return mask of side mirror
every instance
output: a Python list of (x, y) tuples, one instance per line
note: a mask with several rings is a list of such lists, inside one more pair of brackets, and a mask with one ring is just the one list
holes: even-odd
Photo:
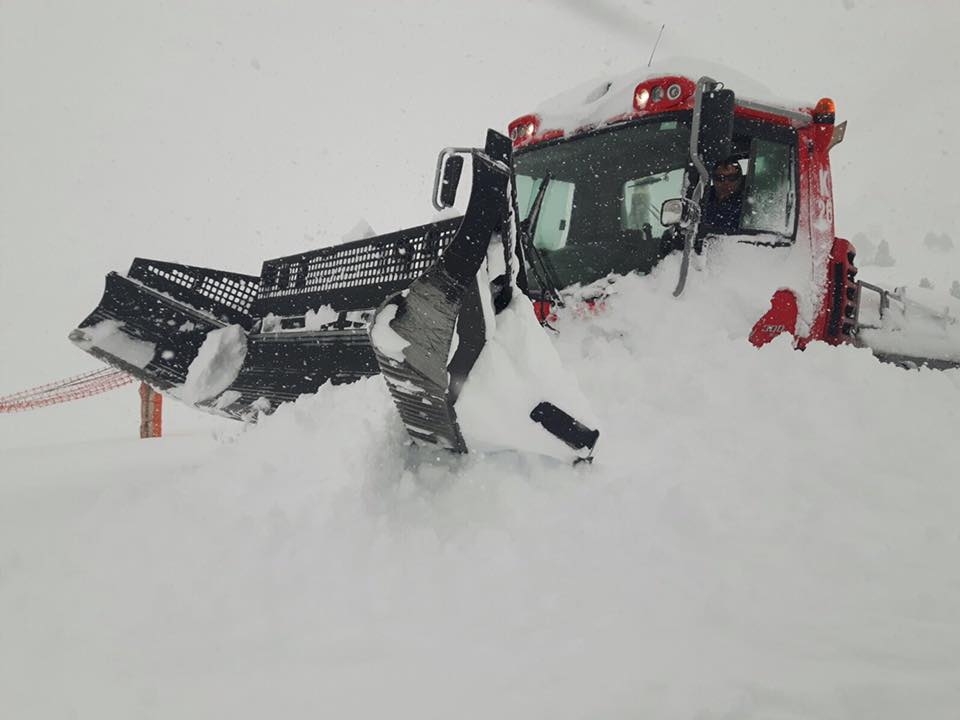
[(660, 217), (660, 224), (665, 227), (679, 225), (687, 219), (686, 204), (682, 198), (667, 199), (661, 206)]
[(461, 176), (464, 163), (464, 159), (462, 155), (449, 155), (443, 163), (442, 172), (439, 183), (439, 187), (435, 189), (438, 208), (449, 208), (454, 205), (456, 198), (457, 190)]
[(735, 96), (733, 90), (704, 88), (701, 95), (698, 118), (696, 151), (704, 166), (710, 170), (718, 163), (728, 158), (732, 150)]

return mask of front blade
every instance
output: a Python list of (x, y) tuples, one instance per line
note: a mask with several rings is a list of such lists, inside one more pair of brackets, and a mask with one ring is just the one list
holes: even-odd
[[(335, 328), (296, 332), (248, 333), (251, 319), (243, 310), (238, 291), (228, 295), (210, 279), (230, 280), (228, 287), (256, 288), (257, 278), (137, 259), (128, 277), (110, 272), (100, 304), (70, 335), (71, 341), (86, 352), (189, 405), (238, 419), (249, 419), (302, 395), (315, 393), (324, 382), (350, 382), (379, 372), (365, 328)], [(196, 290), (154, 274), (148, 268), (161, 268), (165, 274), (178, 279), (189, 278)], [(232, 303), (215, 302), (214, 290)], [(176, 276), (168, 271), (181, 267)], [(247, 301), (252, 302), (255, 294), (249, 293)], [(207, 280), (194, 282), (200, 276)]]

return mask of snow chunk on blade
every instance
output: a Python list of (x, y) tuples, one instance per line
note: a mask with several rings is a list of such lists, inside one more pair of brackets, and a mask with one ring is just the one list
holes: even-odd
[(246, 334), (240, 325), (230, 325), (223, 328), (209, 332), (206, 336), (196, 357), (190, 365), (184, 385), (172, 392), (188, 403), (195, 404), (215, 397), (229, 388), (239, 374), (247, 352)]
[(338, 319), (339, 313), (328, 305), (324, 305), (314, 310), (306, 311), (304, 318), (304, 325), (305, 329), (323, 329), (325, 326), (334, 322)]
[(403, 362), (403, 351), (410, 343), (402, 338), (390, 327), (390, 322), (396, 317), (397, 306), (392, 304), (384, 307), (382, 312), (378, 313), (370, 328), (371, 341), (381, 353), (399, 362)]

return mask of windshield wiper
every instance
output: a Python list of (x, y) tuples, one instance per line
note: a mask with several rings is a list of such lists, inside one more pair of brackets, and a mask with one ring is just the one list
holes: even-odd
[(554, 269), (549, 261), (539, 249), (535, 247), (534, 240), (539, 219), (547, 188), (552, 178), (547, 172), (539, 188), (527, 217), (520, 223), (520, 231), (524, 247), (530, 258), (530, 265), (538, 284), (545, 295), (550, 297), (559, 308), (565, 306), (559, 291), (560, 285), (559, 280)]

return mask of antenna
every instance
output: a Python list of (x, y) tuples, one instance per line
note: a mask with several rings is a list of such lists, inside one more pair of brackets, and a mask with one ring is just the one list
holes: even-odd
[(666, 24), (662, 24), (656, 41), (650, 56), (647, 67), (650, 67), (661, 38)]

